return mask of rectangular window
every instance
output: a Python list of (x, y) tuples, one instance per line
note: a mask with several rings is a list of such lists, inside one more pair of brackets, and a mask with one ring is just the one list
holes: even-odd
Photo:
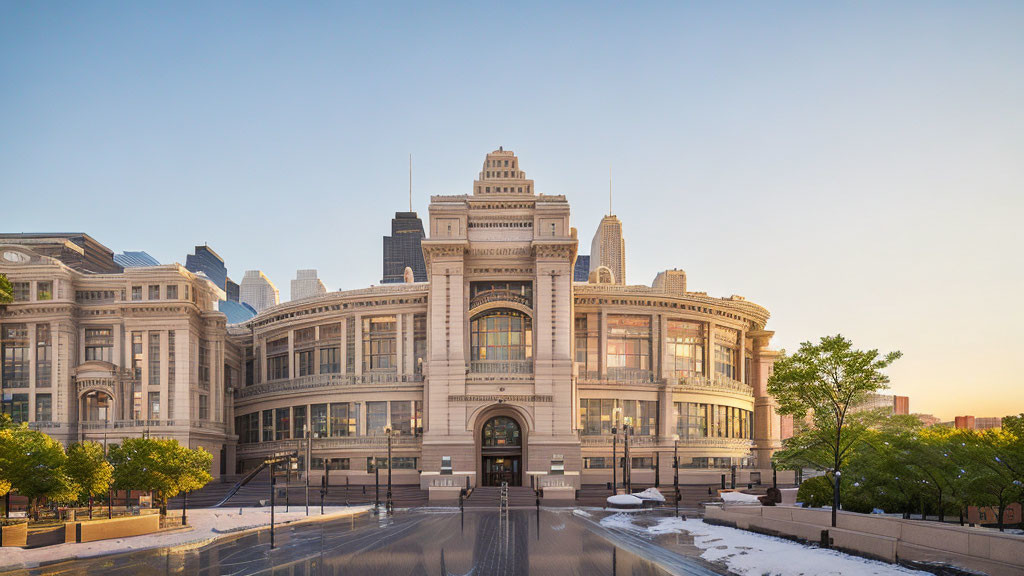
[(36, 379), (35, 386), (38, 388), (47, 388), (51, 386), (52, 376), (52, 344), (49, 324), (36, 324)]
[(583, 374), (588, 370), (587, 362), (588, 350), (588, 341), (587, 318), (584, 314), (575, 318), (574, 327), (575, 361), (579, 367), (580, 373)]
[(264, 410), (262, 413), (262, 441), (266, 442), (274, 440), (274, 410)]
[(284, 440), (289, 439), (290, 423), (290, 409), (286, 407), (287, 408), (277, 408), (275, 420), (276, 420), (275, 431), (275, 440)]
[(178, 297), (178, 285), (167, 285), (165, 289), (166, 291), (166, 298), (169, 300), (176, 300)]
[(619, 423), (615, 421), (615, 399), (580, 399), (580, 408), (581, 426), (584, 435), (604, 435), (611, 434), (612, 427), (616, 427)]
[(12, 394), (8, 396), (6, 393), (2, 402), (2, 411), (10, 416), (13, 422), (16, 424), (29, 421), (29, 395), (27, 394)]
[(608, 315), (607, 355), (607, 369), (609, 379), (632, 381), (645, 381), (651, 377), (651, 316), (629, 315)]
[(288, 360), (287, 353), (275, 356), (271, 356), (267, 358), (267, 374), (268, 380), (274, 381), (272, 380), (288, 379)]
[(2, 348), (2, 375), (4, 388), (21, 388), (29, 386), (29, 348), (28, 329), (26, 324), (4, 324), (0, 329), (0, 348)]
[(199, 420), (209, 420), (209, 396), (206, 394), (200, 394), (198, 397), (198, 416)]
[(634, 469), (654, 469), (654, 461), (653, 457), (631, 457), (631, 467)]
[(103, 361), (109, 363), (113, 361), (113, 330), (109, 327), (102, 328), (87, 328), (85, 331), (85, 349), (86, 361)]
[(393, 370), (397, 367), (396, 360), (396, 332), (397, 322), (395, 316), (383, 316), (377, 317), (363, 318), (363, 370)]
[(296, 362), (297, 376), (301, 377), (315, 374), (315, 350), (306, 350), (304, 351), (295, 352)]
[(209, 390), (211, 381), (210, 356), (210, 343), (206, 340), (200, 339), (198, 353), (198, 377), (200, 390)]
[(738, 378), (738, 337), (739, 331), (725, 328), (716, 328), (715, 333), (714, 353), (715, 371), (716, 376), (719, 376), (734, 380)]
[[(418, 457), (393, 457), (392, 462), (392, 470), (416, 470)], [(367, 472), (372, 473), (378, 468), (383, 471), (388, 469), (388, 459), (385, 457), (367, 457)]]
[[(168, 376), (167, 389), (168, 399), (166, 411), (166, 418), (170, 419), (174, 419), (174, 399), (176, 372), (175, 361), (176, 358), (175, 351), (176, 342), (174, 329), (168, 332), (168, 347), (167, 354)], [(257, 436), (258, 434), (258, 420), (256, 424)]]
[(610, 469), (612, 466), (612, 459), (609, 457), (585, 457), (583, 459), (584, 469)]
[(30, 300), (30, 282), (12, 282), (13, 296), (13, 300), (16, 302), (24, 302)]
[(353, 403), (330, 403), (330, 433), (332, 437), (356, 436), (358, 432), (357, 405)]
[(350, 317), (351, 318), (346, 319), (346, 373), (353, 374), (355, 370), (355, 319)]
[(149, 419), (156, 420), (160, 420), (160, 392), (148, 392), (149, 400)]
[(366, 422), (367, 428), (367, 435), (383, 434), (384, 430), (387, 425), (387, 402), (367, 402), (367, 418)]
[(305, 438), (307, 422), (306, 421), (306, 406), (296, 406), (292, 408), (293, 424), (293, 438)]
[(417, 313), (414, 317), (414, 360), (415, 364), (414, 368), (416, 374), (423, 374), (423, 365), (425, 361), (427, 347), (426, 330), (426, 315)]
[(150, 285), (148, 293), (149, 294), (148, 299), (151, 300), (159, 300), (160, 296), (160, 285)]
[(666, 365), (672, 373), (674, 381), (703, 374), (704, 342), (704, 329), (702, 323), (676, 320), (669, 320), (667, 324), (667, 331), (666, 338), (667, 350)]
[(325, 374), (340, 373), (340, 351), (339, 347), (332, 347), (328, 348), (323, 348), (319, 350), (320, 374)]
[(36, 404), (35, 421), (40, 422), (48, 422), (52, 421), (52, 400), (50, 394), (35, 394)]
[(47, 301), (53, 298), (52, 286), (52, 282), (48, 281), (38, 281), (37, 284), (37, 300), (43, 301)]
[(149, 347), (148, 354), (149, 376), (148, 386), (155, 387), (160, 385), (160, 332), (149, 332)]
[(131, 299), (134, 301), (142, 301), (142, 286), (132, 286), (131, 291)]
[(328, 436), (328, 404), (317, 404), (310, 407), (310, 420), (313, 434), (319, 438), (324, 438)]
[(623, 414), (623, 420), (633, 425), (634, 434), (648, 436), (657, 434), (658, 401), (631, 400), (622, 400)]
[(391, 426), (393, 430), (404, 436), (412, 435), (415, 427), (414, 426), (412, 408), (412, 402), (408, 401), (391, 401), (390, 408)]

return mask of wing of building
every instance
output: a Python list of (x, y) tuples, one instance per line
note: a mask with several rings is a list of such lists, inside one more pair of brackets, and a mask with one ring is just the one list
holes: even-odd
[(212, 449), (216, 473), (238, 474), (255, 466), (270, 454), (295, 449), (296, 440), (312, 434), (312, 474), (347, 475), (352, 483), (369, 482), (392, 429), (397, 483), (460, 482), (521, 485), (606, 483), (612, 479), (613, 446), (621, 454), (624, 428), (630, 433), (632, 480), (637, 483), (671, 482), (673, 455), (677, 449), (683, 478), (714, 483), (730, 467), (769, 469), (769, 455), (780, 446), (780, 421), (765, 385), (777, 353), (769, 349), (768, 310), (740, 297), (718, 298), (687, 290), (685, 274), (673, 268), (651, 286), (624, 284), (624, 255), (610, 263), (607, 248), (591, 259), (615, 265), (619, 276), (602, 264), (583, 282), (573, 281), (578, 242), (566, 196), (538, 194), (513, 153), (500, 149), (489, 154), (469, 194), (431, 197), (427, 238), (422, 240), (426, 279), (321, 295), (269, 307), (245, 322), (229, 325), (216, 307), (217, 287), (177, 265), (131, 270), (118, 274), (84, 274), (17, 244), (1, 247), (0, 270), (16, 282), (20, 299), (2, 312), (4, 363), (5, 409), (65, 440), (137, 434), (141, 427)]

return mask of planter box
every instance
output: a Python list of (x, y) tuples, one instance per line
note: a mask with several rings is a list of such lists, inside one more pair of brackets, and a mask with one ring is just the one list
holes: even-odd
[(65, 524), (65, 541), (81, 543), (107, 539), (127, 537), (153, 533), (160, 531), (160, 516), (156, 513), (143, 515), (92, 521), (70, 522)]
[(0, 529), (0, 546), (5, 547), (25, 547), (27, 543), (28, 526), (27, 522), (24, 522), (5, 526)]

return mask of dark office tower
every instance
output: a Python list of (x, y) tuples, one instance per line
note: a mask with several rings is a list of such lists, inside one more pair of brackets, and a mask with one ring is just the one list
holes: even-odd
[(126, 251), (122, 253), (114, 254), (113, 259), (119, 265), (125, 268), (144, 267), (159, 266), (160, 262), (144, 251)]
[(574, 268), (573, 279), (574, 282), (588, 282), (589, 277), (590, 259), (590, 255), (578, 255), (576, 261)]
[(427, 278), (425, 264), (420, 242), (425, 236), (422, 222), (418, 217), (416, 212), (397, 212), (392, 222), (392, 235), (383, 237), (383, 277), (380, 283), (400, 283), (404, 281), (404, 272), (406, 267), (412, 268), (415, 282), (425, 282)]
[(187, 255), (186, 260), (185, 268), (194, 273), (202, 272), (222, 290), (226, 288), (227, 271), (223, 260), (213, 249), (206, 245), (195, 246), (195, 254)]
[(226, 293), (226, 297), (228, 301), (239, 302), (240, 290), (240, 286), (229, 278), (226, 278), (226, 285), (225, 289)]

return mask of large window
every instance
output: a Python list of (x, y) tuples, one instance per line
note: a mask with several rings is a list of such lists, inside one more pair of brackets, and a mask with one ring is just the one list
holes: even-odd
[(633, 427), (633, 433), (646, 436), (657, 434), (658, 408), (658, 401), (630, 400), (622, 400), (623, 416), (624, 422), (630, 423)]
[(292, 408), (293, 422), (293, 438), (304, 438), (305, 436), (307, 423), (306, 420), (306, 406), (296, 406)]
[(581, 427), (584, 435), (596, 435), (611, 434), (611, 428), (617, 426), (615, 420), (615, 409), (616, 400), (612, 399), (588, 399), (584, 398), (580, 400), (580, 409)]
[(206, 340), (200, 339), (199, 342), (198, 361), (199, 371), (199, 385), (202, 390), (210, 390), (211, 377), (210, 360), (211, 355), (210, 346), (210, 342)]
[(752, 439), (753, 412), (736, 407), (708, 404), (677, 402), (675, 406), (677, 422), (676, 432), (682, 440), (714, 437), (723, 438)]
[(149, 332), (149, 349), (148, 353), (149, 381), (148, 385), (152, 387), (159, 386), (160, 382), (160, 332)]
[(608, 315), (607, 360), (608, 373), (610, 377), (635, 375), (637, 371), (651, 371), (651, 316), (630, 315)]
[(259, 412), (252, 413), (235, 417), (235, 431), (239, 438), (239, 443), (254, 443), (259, 442)]
[(397, 322), (394, 316), (375, 317), (363, 318), (363, 370), (393, 370), (397, 367), (396, 360), (396, 332)]
[(28, 333), (27, 324), (4, 324), (0, 329), (0, 347), (2, 347), (2, 375), (4, 388), (20, 388), (29, 386), (29, 364)]
[(390, 420), (392, 429), (396, 432), (402, 435), (412, 435), (415, 428), (413, 420), (413, 409), (412, 402), (408, 401), (392, 401), (390, 404)]
[(732, 329), (718, 328), (715, 331), (714, 358), (716, 375), (723, 376), (730, 379), (738, 379), (738, 331)]
[(340, 349), (336, 345), (335, 347), (323, 348), (319, 350), (320, 374), (340, 373)]
[(315, 350), (303, 350), (295, 353), (296, 359), (297, 376), (301, 377), (315, 374)]
[(39, 388), (51, 387), (52, 365), (52, 345), (50, 328), (50, 324), (36, 324), (36, 377), (35, 386)]
[(131, 332), (131, 358), (130, 358), (133, 377), (136, 381), (140, 381), (142, 377), (143, 334), (142, 332)]
[(588, 323), (586, 314), (575, 317), (574, 328), (575, 361), (579, 367), (581, 374), (590, 370), (594, 370), (598, 367), (592, 367), (588, 366), (588, 340), (590, 335), (588, 329)]
[(50, 394), (36, 394), (35, 398), (36, 404), (35, 421), (40, 422), (48, 422), (52, 421), (52, 399)]
[(500, 416), (491, 419), (486, 422), (482, 431), (482, 446), (487, 447), (520, 446), (522, 445), (521, 431), (519, 425), (514, 419), (508, 417)]
[(332, 437), (356, 436), (358, 433), (358, 404), (352, 403), (330, 403), (330, 433)]
[(676, 320), (668, 320), (666, 333), (667, 352), (666, 363), (675, 380), (703, 374), (704, 370), (703, 362), (704, 350), (704, 329), (701, 323)]
[[(176, 371), (176, 346), (175, 331), (171, 329), (168, 333), (167, 368), (168, 375), (167, 382), (167, 390), (168, 398), (166, 410), (166, 416), (169, 420), (174, 418), (174, 402)], [(257, 424), (257, 435), (258, 433), (258, 422)]]
[(290, 430), (291, 426), (290, 415), (290, 409), (286, 407), (284, 408), (277, 408), (275, 412), (275, 419), (276, 423), (275, 430), (275, 440), (285, 440), (290, 438)]
[(109, 327), (101, 328), (89, 328), (85, 329), (85, 361), (97, 361), (112, 362), (113, 356), (113, 330)]
[(155, 420), (160, 420), (160, 391), (148, 392), (149, 418)]
[(274, 356), (267, 357), (267, 376), (268, 380), (288, 379), (288, 358), (286, 353)]
[(637, 435), (656, 435), (658, 419), (658, 401), (581, 398), (580, 403), (580, 414), (582, 434), (587, 435), (595, 435), (610, 434), (613, 427), (620, 429), (626, 418), (633, 427), (633, 433)]
[(198, 420), (209, 420), (210, 416), (209, 409), (209, 396), (206, 394), (200, 394), (198, 397)]
[(37, 284), (37, 300), (50, 300), (53, 298), (52, 289), (52, 282), (48, 281), (38, 281)]
[(112, 414), (111, 409), (113, 405), (111, 397), (103, 392), (95, 391), (91, 391), (81, 398), (80, 404), (82, 411), (82, 418), (86, 421), (96, 422), (97, 421), (107, 421), (111, 419)]
[(426, 325), (426, 315), (417, 313), (414, 317), (414, 350), (415, 374), (423, 374), (423, 365), (425, 361), (427, 348)]
[(14, 301), (19, 302), (30, 301), (30, 282), (12, 282), (13, 296)]
[(474, 318), (471, 323), (471, 337), (472, 361), (523, 361), (532, 359), (532, 321), (530, 317), (519, 312), (510, 310), (499, 310)]
[(314, 436), (323, 438), (328, 436), (328, 404), (317, 404), (310, 407), (310, 420)]
[(6, 394), (2, 402), (2, 409), (3, 413), (8, 414), (15, 424), (29, 421), (29, 394), (12, 394), (8, 397)]
[(274, 440), (274, 410), (264, 410), (262, 413), (262, 440), (266, 442)]
[(367, 420), (366, 422), (368, 435), (378, 434), (382, 434), (387, 425), (387, 402), (367, 402)]

